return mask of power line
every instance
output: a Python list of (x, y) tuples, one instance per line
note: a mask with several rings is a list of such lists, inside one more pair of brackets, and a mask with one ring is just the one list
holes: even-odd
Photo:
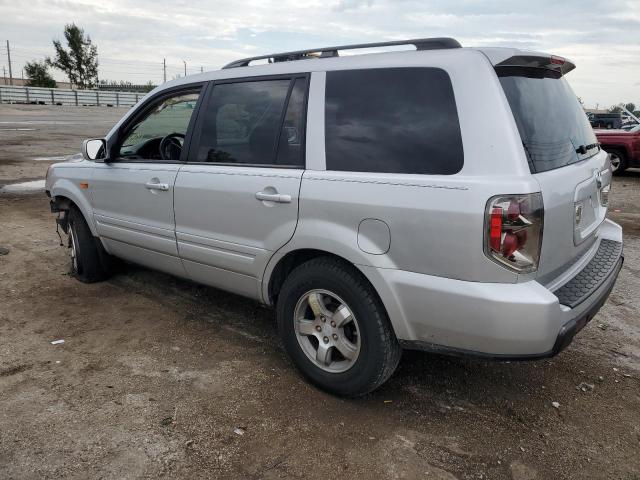
[[(167, 81), (167, 75), (174, 77), (180, 77), (202, 72), (213, 69), (202, 62), (200, 67), (191, 67), (187, 65), (187, 60), (181, 60), (183, 65), (167, 63), (166, 56), (161, 62), (128, 60), (98, 55), (98, 65), (101, 78), (135, 78), (145, 77), (153, 81)], [(23, 65), (37, 57), (47, 58), (51, 55), (35, 47), (25, 47), (12, 45), (10, 49), (7, 40), (7, 51), (1, 51), (0, 55), (7, 55), (11, 77), (14, 64), (18, 61), (17, 66)], [(196, 64), (201, 62), (191, 61)]]

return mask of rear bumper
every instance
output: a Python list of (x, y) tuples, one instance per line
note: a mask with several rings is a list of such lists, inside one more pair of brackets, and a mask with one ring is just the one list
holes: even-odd
[(558, 334), (556, 341), (552, 350), (548, 355), (541, 356), (552, 356), (557, 354), (569, 345), (575, 336), (596, 314), (605, 302), (614, 286), (625, 257), (621, 254), (617, 261), (613, 270), (598, 289), (591, 294), (588, 299), (588, 304), (585, 310), (581, 312), (576, 312), (576, 317), (572, 319), (563, 326)]
[[(596, 254), (582, 270), (597, 277), (597, 281), (589, 283), (577, 302), (575, 296), (571, 306), (562, 304), (558, 296), (566, 300), (560, 293), (562, 286), (554, 293), (536, 281), (511, 284), (468, 282), (396, 270), (380, 271), (388, 288), (381, 296), (384, 303), (392, 302), (394, 306), (388, 310), (397, 335), (403, 347), (444, 353), (503, 359), (532, 359), (554, 356), (568, 346), (574, 337), (595, 315), (609, 296), (623, 263), (621, 228), (607, 220), (610, 225), (606, 230), (607, 238), (600, 238), (619, 245), (614, 257), (600, 269), (602, 259)], [(578, 283), (584, 285), (583, 276)], [(580, 273), (573, 278), (579, 279)]]

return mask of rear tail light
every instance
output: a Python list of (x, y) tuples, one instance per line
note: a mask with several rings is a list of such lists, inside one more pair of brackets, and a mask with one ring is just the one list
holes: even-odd
[(533, 194), (496, 196), (490, 199), (487, 204), (485, 223), (485, 254), (492, 260), (517, 272), (526, 273), (537, 270), (540, 253), (543, 225), (543, 205), (541, 193)]

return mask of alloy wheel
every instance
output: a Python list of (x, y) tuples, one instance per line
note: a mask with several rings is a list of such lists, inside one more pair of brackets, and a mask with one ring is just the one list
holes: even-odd
[(610, 153), (610, 160), (612, 172), (616, 172), (620, 167), (621, 161), (620, 156), (616, 153)]
[(349, 306), (338, 296), (330, 291), (319, 289), (314, 289), (304, 294), (298, 301), (294, 311), (295, 333), (300, 346), (310, 361), (323, 370), (332, 373), (341, 373), (351, 368), (357, 360), (360, 352), (361, 342), (360, 332), (357, 320)]

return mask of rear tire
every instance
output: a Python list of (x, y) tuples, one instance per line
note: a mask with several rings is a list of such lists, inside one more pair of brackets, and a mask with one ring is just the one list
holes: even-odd
[(72, 205), (67, 213), (68, 217), (68, 246), (70, 250), (71, 258), (71, 272), (74, 277), (84, 283), (92, 283), (104, 280), (109, 277), (112, 272), (114, 265), (114, 259), (105, 250), (100, 240), (93, 236), (82, 214), (76, 206)]
[(625, 171), (628, 167), (626, 155), (623, 150), (614, 149), (609, 150), (605, 150), (610, 156), (612, 171), (613, 175), (619, 175)]
[(352, 266), (331, 257), (320, 257), (304, 263), (293, 270), (285, 280), (277, 300), (277, 314), (279, 330), (285, 349), (303, 375), (318, 387), (336, 395), (353, 397), (363, 395), (374, 390), (388, 379), (396, 369), (401, 356), (401, 348), (396, 338), (385, 310), (375, 291), (363, 275)]

